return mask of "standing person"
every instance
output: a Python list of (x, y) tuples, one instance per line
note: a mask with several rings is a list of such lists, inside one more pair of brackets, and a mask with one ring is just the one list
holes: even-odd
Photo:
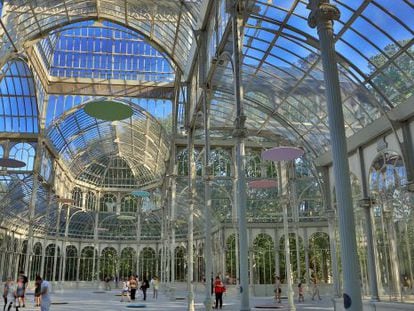
[(301, 282), (299, 282), (298, 287), (298, 302), (304, 302), (304, 292), (303, 287)]
[(140, 287), (143, 292), (143, 299), (145, 302), (146, 298), (146, 292), (149, 287), (150, 287), (148, 279), (145, 277), (144, 276), (141, 284), (141, 287)]
[(312, 299), (313, 301), (316, 295), (320, 301), (321, 300), (320, 293), (319, 294), (319, 289), (318, 282), (316, 277), (315, 276), (312, 280), (313, 286), (313, 292)]
[(25, 307), (24, 300), (24, 295), (25, 291), (24, 286), (24, 278), (20, 275), (18, 278), (17, 282), (16, 291), (16, 305), (17, 307), (21, 307), (21, 306)]
[(130, 285), (130, 290), (131, 300), (135, 300), (136, 296), (136, 292), (138, 285), (138, 283), (135, 277), (136, 276), (131, 275), (129, 283)]
[(214, 283), (215, 302), (215, 309), (218, 309), (218, 305), (220, 309), (222, 309), (223, 303), (223, 293), (224, 293), (226, 289), (224, 285), (219, 276), (217, 276)]
[(49, 311), (50, 309), (51, 301), (50, 297), (49, 290), (50, 287), (48, 282), (40, 277), (40, 275), (37, 275), (35, 281), (39, 282), (40, 283), (41, 305), (40, 303), (41, 309), (41, 311)]
[(27, 286), (29, 284), (29, 280), (26, 275), (25, 275), (23, 270), (22, 269), (19, 273), (19, 277), (22, 278), (23, 282), (23, 294), (21, 298), (23, 304), (23, 308), (26, 307), (26, 297), (25, 299)]
[(153, 279), (153, 298), (156, 299), (158, 298), (159, 282), (159, 280), (157, 276), (156, 275)]
[(35, 283), (35, 289), (34, 293), (35, 301), (35, 305), (36, 307), (40, 307), (41, 303), (41, 284), (40, 282), (36, 280)]
[(129, 293), (129, 283), (130, 285), (129, 280), (128, 282), (126, 278), (123, 282), (121, 294), (121, 302), (125, 301), (124, 300), (124, 296), (126, 296), (127, 297), (129, 302), (131, 302), (131, 299)]
[(275, 296), (275, 300), (279, 303), (281, 303), (281, 284), (279, 276), (276, 276), (275, 279), (275, 291), (274, 289)]
[[(7, 280), (4, 285), (4, 289), (3, 294), (4, 304), (3, 311), (10, 311), (14, 301), (15, 301), (15, 291), (16, 289), (11, 277), (8, 277)], [(16, 309), (17, 310), (18, 310), (17, 306)]]

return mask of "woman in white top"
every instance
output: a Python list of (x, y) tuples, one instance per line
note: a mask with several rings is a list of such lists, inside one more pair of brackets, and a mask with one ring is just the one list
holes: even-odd
[(15, 302), (16, 296), (16, 286), (14, 285), (12, 280), (11, 277), (9, 277), (4, 285), (4, 291), (3, 296), (5, 304), (3, 310), (5, 310), (10, 311), (14, 302)]
[(124, 296), (126, 296), (127, 297), (129, 302), (131, 302), (131, 299), (129, 293), (130, 288), (129, 288), (130, 286), (129, 281), (126, 279), (125, 279), (122, 284), (121, 301), (122, 303), (124, 300)]

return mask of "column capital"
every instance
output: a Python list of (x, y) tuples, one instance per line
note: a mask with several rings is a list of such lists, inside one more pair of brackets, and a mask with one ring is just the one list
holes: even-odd
[(245, 126), (246, 119), (247, 119), (245, 115), (239, 115), (234, 121), (234, 125), (235, 127), (233, 131), (232, 136), (236, 138), (246, 138), (248, 134), (248, 131), (246, 127)]
[(358, 206), (362, 208), (370, 208), (374, 202), (375, 200), (371, 197), (365, 197), (367, 198), (363, 198), (358, 201)]
[(340, 16), (340, 12), (337, 7), (329, 3), (329, 0), (310, 0), (307, 8), (311, 10), (311, 11), (308, 17), (308, 24), (311, 28), (315, 28), (320, 21), (323, 22), (331, 21), (335, 20), (339, 20)]

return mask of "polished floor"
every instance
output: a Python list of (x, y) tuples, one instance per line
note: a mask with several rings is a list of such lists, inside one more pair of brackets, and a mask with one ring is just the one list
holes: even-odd
[[(140, 310), (163, 311), (175, 310), (182, 311), (188, 310), (185, 298), (186, 292), (177, 292), (176, 295), (180, 300), (172, 301), (161, 291), (158, 300), (152, 299), (152, 290), (150, 289), (147, 301), (142, 301), (142, 297), (141, 292), (134, 303), (124, 302), (120, 302), (119, 291), (117, 290), (108, 291), (88, 289), (66, 289), (57, 291), (52, 294), (52, 302), (51, 311), (78, 311), (82, 310), (95, 311), (106, 311), (133, 310), (127, 306), (133, 304), (145, 304), (146, 307)], [(281, 304), (275, 304), (274, 300), (270, 297), (264, 297), (260, 298), (251, 298), (251, 310), (288, 310), (286, 298)], [(305, 303), (297, 304), (297, 310), (333, 310), (332, 303), (328, 297), (322, 297), (322, 300), (312, 301), (309, 297), (305, 297)], [(226, 294), (224, 297), (224, 303), (223, 310), (239, 310), (239, 301), (236, 294)], [(203, 302), (204, 298), (202, 294), (197, 294), (195, 300), (195, 310), (204, 310)], [(33, 296), (29, 294), (27, 304), (25, 309), (19, 309), (25, 311), (40, 310), (34, 307)], [(263, 306), (276, 306), (281, 307), (276, 309), (273, 308), (267, 309)], [(259, 305), (261, 308), (254, 308)]]

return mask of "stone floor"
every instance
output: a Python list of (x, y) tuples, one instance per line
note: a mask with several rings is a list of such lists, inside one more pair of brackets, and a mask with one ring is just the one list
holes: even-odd
[[(67, 290), (56, 292), (52, 294), (52, 302), (51, 311), (80, 311), (84, 310), (93, 311), (106, 311), (133, 310), (127, 307), (130, 302), (120, 302), (119, 291), (115, 290), (109, 291), (96, 291), (91, 289)], [(152, 298), (152, 292), (151, 288), (146, 302), (142, 301), (141, 293), (134, 304), (144, 304), (147, 306), (139, 310), (163, 311), (174, 310), (179, 311), (183, 311), (187, 310), (186, 300), (180, 300), (172, 301), (165, 295), (161, 292), (157, 301)], [(251, 310), (262, 310), (289, 310), (286, 299), (283, 300), (281, 304), (275, 304), (271, 297), (251, 298)], [(334, 310), (331, 302), (328, 297), (322, 297), (322, 301), (312, 301), (308, 296), (304, 303), (297, 304), (297, 310)], [(223, 310), (239, 310), (239, 301), (237, 295), (226, 294), (224, 297), (224, 303)], [(195, 302), (195, 310), (204, 310), (203, 299), (203, 295), (197, 295)], [(33, 296), (29, 295), (27, 306), (23, 311), (39, 310), (39, 308), (35, 308), (33, 302)], [(184, 298), (187, 294), (184, 292), (177, 292), (176, 297)], [(254, 306), (277, 306), (280, 308), (256, 308)]]

